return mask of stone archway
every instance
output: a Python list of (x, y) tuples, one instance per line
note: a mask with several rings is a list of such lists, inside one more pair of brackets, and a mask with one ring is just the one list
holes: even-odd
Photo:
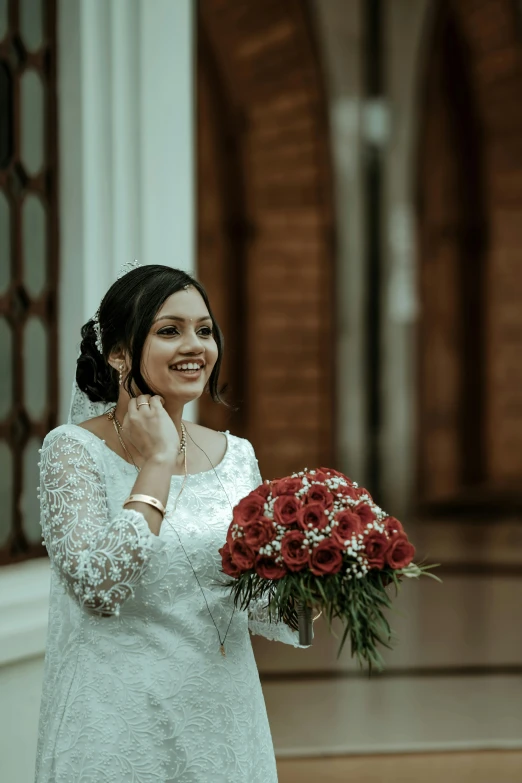
[[(199, 241), (199, 274), (226, 321), (225, 328), (231, 338), (233, 355), (227, 371), (241, 411), (230, 419), (235, 431), (253, 440), (263, 473), (270, 477), (312, 465), (331, 463), (334, 457), (334, 287), (331, 191), (323, 90), (313, 39), (303, 4), (293, 0), (253, 0), (247, 4), (232, 0), (201, 0), (199, 4)], [(227, 414), (202, 406), (202, 420), (215, 426)]]

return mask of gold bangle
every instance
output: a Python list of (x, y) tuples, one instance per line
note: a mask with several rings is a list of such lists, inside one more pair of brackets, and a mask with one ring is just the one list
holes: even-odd
[(123, 507), (132, 502), (140, 502), (145, 503), (153, 507), (161, 513), (163, 518), (165, 516), (166, 510), (162, 503), (154, 497), (144, 494), (133, 494), (128, 497), (123, 503)]

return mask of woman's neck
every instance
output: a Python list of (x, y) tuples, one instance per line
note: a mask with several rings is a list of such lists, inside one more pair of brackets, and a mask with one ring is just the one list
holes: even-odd
[[(172, 420), (176, 427), (181, 438), (181, 424), (183, 415), (184, 405), (174, 401), (165, 401), (164, 408), (167, 413)], [(115, 415), (118, 421), (122, 424), (128, 409), (130, 399), (128, 395), (121, 394), (116, 405)]]

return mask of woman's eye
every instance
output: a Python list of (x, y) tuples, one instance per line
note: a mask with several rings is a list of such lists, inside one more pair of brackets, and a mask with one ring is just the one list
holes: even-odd
[[(169, 336), (179, 334), (179, 330), (175, 327), (171, 326), (172, 327), (165, 327), (157, 333), (160, 335), (165, 335)], [(204, 337), (210, 337), (213, 333), (213, 329), (210, 327), (204, 327), (198, 331), (198, 335), (199, 334)]]
[(179, 333), (176, 327), (167, 327), (157, 333), (163, 335), (164, 334), (168, 335), (176, 333)]

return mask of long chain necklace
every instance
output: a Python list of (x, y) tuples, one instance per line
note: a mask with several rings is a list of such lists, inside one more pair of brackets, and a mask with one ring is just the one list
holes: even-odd
[[(196, 443), (186, 429), (185, 425), (181, 421), (181, 435), (179, 453), (183, 453), (184, 461), (184, 476), (181, 488), (176, 498), (172, 514), (176, 512), (177, 506), (184, 489), (186, 481), (188, 477), (187, 462), (187, 442), (186, 438), (187, 434), (196, 447), (200, 449), (206, 457), (210, 464), (218, 481), (221, 486), (233, 513), (233, 508), (227, 493), (222, 483), (212, 462), (202, 447)], [(164, 518), (175, 532), (181, 547), (190, 566), (204, 599), (209, 614), (216, 629), (220, 644), (220, 653), (226, 658), (225, 643), (232, 620), (237, 607), (233, 609), (224, 638), (221, 640), (221, 635), (208, 604), (206, 597), (195, 570), (187, 553), (182, 543), (178, 532), (166, 517)], [(127, 448), (121, 434), (122, 426), (116, 416), (115, 407), (107, 413), (108, 419), (112, 422), (118, 438), (124, 452), (129, 458), (139, 474), (140, 470), (130, 452)]]

